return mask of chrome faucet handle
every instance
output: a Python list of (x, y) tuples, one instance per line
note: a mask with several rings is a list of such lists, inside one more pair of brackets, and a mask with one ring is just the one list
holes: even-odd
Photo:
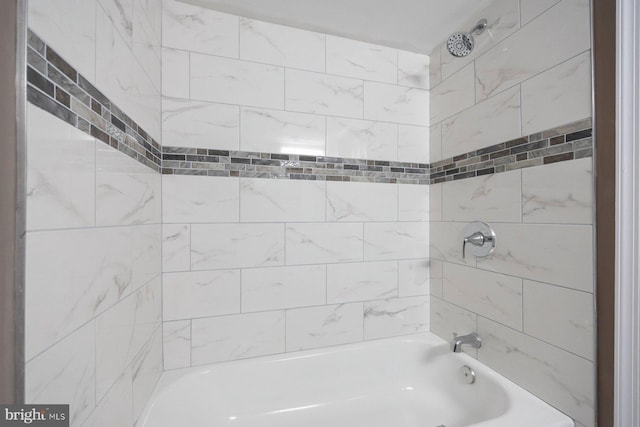
[(495, 249), (496, 243), (496, 235), (492, 228), (484, 222), (477, 221), (468, 224), (463, 230), (462, 258), (466, 259), (466, 251), (467, 243), (471, 244), (471, 252), (477, 257), (485, 257), (492, 253)]
[(462, 254), (462, 258), (465, 259), (465, 252), (466, 244), (469, 243), (477, 247), (481, 247), (487, 242), (491, 241), (494, 238), (491, 236), (485, 236), (481, 231), (477, 231), (472, 234), (468, 236), (463, 239)]

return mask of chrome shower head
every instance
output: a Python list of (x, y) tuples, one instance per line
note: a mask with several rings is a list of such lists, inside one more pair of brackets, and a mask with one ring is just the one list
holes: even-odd
[(482, 19), (467, 33), (460, 32), (452, 34), (447, 41), (447, 48), (451, 55), (458, 57), (465, 57), (471, 53), (475, 44), (473, 35), (479, 35), (487, 28), (487, 19)]

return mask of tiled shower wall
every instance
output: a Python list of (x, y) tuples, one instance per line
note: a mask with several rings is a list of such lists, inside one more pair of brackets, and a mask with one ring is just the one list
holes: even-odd
[(142, 410), (162, 371), (161, 292), (161, 174), (68, 123), (75, 113), (93, 123), (104, 122), (105, 109), (74, 88), (69, 76), (83, 81), (83, 87), (94, 85), (157, 140), (160, 135), (160, 1), (74, 0), (29, 0), (29, 28), (67, 62), (57, 61), (55, 54), (34, 42), (29, 54), (30, 82), (44, 82), (40, 87), (29, 86), (30, 100), (45, 100), (45, 93), (38, 90), (54, 87), (52, 83), (44, 83), (45, 76), (55, 83), (56, 106), (46, 111), (31, 103), (28, 107), (28, 161), (26, 292), (26, 402), (70, 404), (72, 426), (131, 426)]
[[(590, 132), (575, 133), (573, 141), (558, 140), (541, 131), (591, 117), (590, 16), (588, 0), (539, 1), (535, 0), (497, 0), (483, 15), (469, 21), (469, 27), (485, 16), (489, 21), (490, 31), (475, 38), (478, 44), (472, 55), (456, 60), (442, 47), (431, 56), (431, 161), (443, 160), (496, 143), (528, 135), (532, 152), (518, 159), (507, 150), (486, 154), (493, 160), (506, 164), (501, 173), (431, 185), (431, 331), (448, 340), (454, 331), (460, 334), (478, 331), (484, 341), (478, 359), (574, 418), (581, 425), (594, 426), (594, 413), (593, 196), (592, 159), (589, 148), (571, 153), (571, 147), (591, 147)], [(489, 258), (461, 257), (462, 231), (466, 223), (477, 220), (489, 222), (497, 233), (497, 249)]]
[[(424, 185), (362, 182), (336, 182), (322, 176), (304, 180), (206, 176), (175, 160), (171, 166), (185, 169), (178, 175), (163, 175), (163, 305), (165, 369), (341, 344), (429, 330), (428, 317), (428, 187)], [(163, 145), (229, 151), (239, 151), (278, 153), (428, 163), (428, 60), (426, 56), (228, 15), (170, 0), (165, 2), (163, 17)]]

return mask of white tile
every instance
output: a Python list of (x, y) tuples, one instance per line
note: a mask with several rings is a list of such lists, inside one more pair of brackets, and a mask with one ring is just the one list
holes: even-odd
[(304, 224), (286, 224), (286, 265), (361, 261), (363, 252), (363, 228), (361, 223), (308, 223)]
[(446, 120), (442, 124), (442, 157), (446, 158), (478, 149), (501, 142), (520, 137), (520, 93), (519, 86), (505, 91), (483, 102), (479, 103), (467, 110)]
[(443, 290), (443, 262), (434, 258), (430, 258), (428, 262), (429, 262), (429, 288), (431, 294), (439, 298), (442, 298)]
[(128, 46), (132, 46), (133, 28), (133, 14), (134, 0), (98, 0), (98, 2), (102, 7), (112, 24), (126, 42)]
[(370, 82), (366, 81), (364, 84), (364, 119), (385, 121), (422, 126), (429, 126), (429, 91), (422, 89), (405, 87), (381, 83)]
[(567, 162), (554, 163), (522, 170), (522, 197), (523, 223), (552, 223), (591, 224), (593, 220), (593, 159), (591, 157)]
[[(121, 291), (121, 296), (140, 287), (158, 276), (161, 272), (162, 230), (160, 224), (151, 224), (149, 225), (141, 225), (134, 227), (130, 227), (130, 230), (122, 229), (123, 233), (128, 233), (126, 242), (122, 242), (127, 245), (117, 248), (131, 258), (123, 265), (131, 264), (131, 274), (124, 282), (119, 283)], [(131, 284), (130, 290), (127, 286)]]
[(429, 163), (430, 159), (430, 132), (428, 127), (423, 127), (407, 125), (398, 125), (398, 161), (417, 163)]
[(381, 183), (339, 182), (328, 181), (327, 186), (327, 221), (397, 221), (398, 211), (398, 185)]
[[(478, 101), (494, 95), (536, 74), (589, 49), (590, 45), (590, 8), (588, 0), (567, 0), (561, 2), (508, 38), (504, 40), (475, 61), (477, 85), (476, 92)], [(554, 45), (554, 50), (548, 47)]]
[(363, 337), (363, 303), (353, 303), (351, 304), (329, 305), (325, 306), (288, 310), (286, 314), (286, 351), (294, 351), (362, 341)]
[(191, 364), (191, 321), (188, 320), (181, 321), (163, 322), (163, 366), (164, 370), (168, 370), (187, 367)]
[(189, 98), (190, 78), (190, 65), (189, 52), (185, 51), (170, 49), (162, 47), (162, 95), (181, 98)]
[(217, 149), (222, 150), (239, 150), (240, 116), (239, 107), (231, 105), (169, 98), (162, 98), (162, 141), (164, 146)]
[[(430, 246), (430, 256), (438, 260), (474, 266), (476, 265), (476, 258), (473, 256), (468, 256), (463, 260), (462, 253), (463, 230), (466, 223), (450, 222), (432, 222), (430, 229), (430, 238), (429, 242)], [(502, 239), (499, 235), (497, 239)], [(433, 187), (429, 191), (433, 191)], [(502, 246), (502, 241), (499, 245)]]
[(133, 426), (132, 412), (133, 398), (131, 370), (126, 369), (106, 395), (98, 404), (83, 427), (101, 427), (124, 426)]
[(253, 313), (192, 320), (192, 364), (197, 365), (281, 353), (285, 351), (285, 311), (270, 311), (272, 312)]
[(318, 181), (292, 180), (276, 180), (253, 178), (240, 178), (240, 194), (241, 204), (240, 221), (247, 222), (315, 222), (325, 220), (325, 183)]
[(251, 269), (242, 270), (242, 312), (264, 311), (298, 307), (322, 305), (326, 303), (326, 268), (322, 265), (317, 266), (294, 266)]
[(363, 82), (360, 80), (292, 69), (286, 69), (286, 110), (355, 118), (362, 118), (364, 93)]
[(321, 156), (325, 154), (325, 117), (311, 114), (287, 112), (283, 111), (242, 107), (241, 112), (241, 149), (245, 151), (253, 151), (277, 153), (288, 153)]
[[(477, 330), (477, 314), (432, 296), (430, 299), (430, 331), (446, 341), (450, 342), (453, 337), (453, 333), (460, 335), (465, 335)], [(475, 349), (467, 346), (463, 346), (462, 351), (475, 357), (477, 353)]]
[(167, 273), (163, 274), (163, 320), (176, 320), (239, 313), (240, 309), (240, 270), (218, 270), (210, 271)]
[(461, 221), (468, 222), (479, 220), (486, 222), (521, 222), (521, 177), (520, 170), (503, 173), (492, 174), (444, 183), (442, 189), (443, 221)]
[(51, 114), (28, 103), (27, 108), (28, 117), (27, 122), (27, 230), (59, 228), (82, 227), (95, 225), (95, 140), (91, 137), (67, 124)]
[(238, 180), (235, 178), (181, 175), (165, 175), (162, 182), (163, 200), (163, 223), (199, 223), (222, 222), (237, 222), (239, 218), (239, 195)]
[(261, 64), (194, 53), (190, 53), (190, 98), (200, 100), (248, 106), (282, 109), (284, 108), (284, 71), (282, 67)]
[(473, 312), (518, 330), (522, 330), (522, 293), (522, 279), (450, 263), (443, 263), (443, 299)]
[(218, 12), (211, 9), (192, 5), (176, 0), (164, 0), (162, 27), (162, 45), (168, 47), (228, 57), (237, 58), (239, 49), (238, 45), (239, 17)]
[(428, 186), (429, 190), (429, 221), (442, 221), (442, 206), (443, 182), (438, 184), (433, 184)]
[(442, 126), (440, 123), (430, 127), (429, 138), (429, 162), (435, 162), (439, 161), (443, 159), (442, 152)]
[(354, 40), (326, 35), (326, 73), (362, 79), (391, 83), (397, 83), (397, 51), (390, 48)]
[(147, 343), (132, 363), (133, 409), (133, 417), (136, 421), (141, 414), (159, 379), (162, 373), (163, 368), (162, 361), (162, 332), (161, 328), (157, 328), (156, 332), (152, 338)]
[(281, 25), (274, 24), (241, 17), (240, 22), (240, 59), (312, 71), (325, 72), (325, 36), (322, 34)]
[(557, 3), (561, 0), (521, 0), (520, 2), (522, 25), (524, 25), (544, 12)]
[(429, 330), (429, 297), (421, 296), (416, 297), (394, 298), (385, 300), (364, 302), (364, 339), (368, 340), (396, 336), (406, 334), (425, 332)]
[(149, 21), (150, 16), (146, 15), (150, 12), (139, 0), (134, 0), (133, 11), (133, 19), (132, 50), (142, 68), (150, 79), (157, 92), (161, 92), (162, 84), (161, 78), (162, 74), (162, 55), (160, 38), (155, 33), (155, 29)]
[(534, 77), (522, 83), (522, 134), (526, 135), (552, 128), (592, 116), (591, 57), (589, 52), (585, 52)]
[(161, 175), (155, 171), (122, 153), (104, 144), (98, 144), (96, 148), (96, 226), (148, 224), (161, 222)]
[(398, 124), (333, 117), (327, 117), (326, 156), (353, 158), (361, 158), (381, 160), (395, 160), (397, 156), (398, 134)]
[(153, 33), (157, 39), (161, 41), (162, 13), (162, 0), (139, 0), (141, 6), (145, 17), (149, 24), (152, 29)]
[(478, 331), (483, 340), (482, 348), (478, 352), (479, 360), (529, 391), (573, 418), (587, 425), (594, 426), (594, 363), (486, 319), (480, 317)]
[(442, 80), (441, 65), (441, 51), (439, 48), (435, 48), (429, 56), (429, 88), (433, 88), (439, 84)]
[(398, 212), (400, 221), (429, 221), (429, 208), (430, 194), (429, 192), (430, 186), (424, 185), (418, 185), (404, 184), (402, 185), (398, 185), (398, 199), (399, 207)]
[(415, 87), (425, 89), (429, 89), (429, 79), (430, 75), (429, 70), (429, 56), (406, 51), (398, 51), (398, 84), (404, 86)]
[(470, 64), (465, 67), (441, 83), (430, 91), (431, 108), (430, 123), (435, 124), (474, 105), (475, 101), (475, 88), (474, 65)]
[(190, 225), (186, 224), (162, 224), (162, 272), (181, 271), (189, 270), (190, 266)]
[(594, 361), (594, 294), (581, 292), (542, 283), (525, 280), (523, 305), (524, 315), (524, 331), (528, 334), (590, 360)]
[(96, 56), (95, 45), (96, 38), (95, 25), (95, 19), (97, 0), (61, 0), (54, 2), (47, 0), (33, 0), (28, 2), (28, 27), (33, 31), (81, 74), (91, 82), (95, 81)]
[(388, 223), (364, 223), (364, 256), (365, 260), (385, 260), (419, 258), (425, 258), (429, 256), (429, 224), (425, 222), (414, 222)]
[(327, 265), (327, 303), (331, 304), (371, 300), (398, 296), (398, 267), (396, 262), (392, 261), (378, 262), (331, 264)]
[(234, 268), (279, 266), (284, 264), (284, 228), (282, 224), (195, 224), (190, 227), (192, 231), (191, 244), (191, 270), (200, 270)]
[(400, 297), (426, 295), (430, 295), (430, 269), (431, 261), (428, 259), (418, 259), (414, 260), (408, 260), (398, 261), (398, 280), (399, 282), (398, 293)]
[(478, 258), (478, 267), (484, 269), (590, 292), (593, 292), (593, 242), (592, 227), (585, 225), (573, 225), (493, 224), (498, 240), (495, 252), (487, 258)]
[(87, 418), (96, 404), (95, 393), (95, 327), (94, 323), (90, 322), (56, 345), (34, 359), (27, 362), (25, 368), (25, 401), (29, 403), (66, 404), (70, 405), (70, 422), (72, 426), (80, 426)]

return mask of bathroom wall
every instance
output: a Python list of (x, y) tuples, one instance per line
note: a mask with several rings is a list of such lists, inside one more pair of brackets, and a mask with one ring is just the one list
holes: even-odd
[(30, 0), (29, 5), (28, 91), (27, 144), (28, 170), (27, 193), (26, 324), (26, 401), (36, 403), (70, 403), (71, 426), (131, 426), (139, 415), (162, 371), (161, 294), (161, 221), (159, 149), (160, 129), (160, 1)]
[(428, 60), (426, 56), (238, 17), (167, 0), (163, 12), (163, 143), (163, 293), (164, 367), (168, 369), (328, 346), (428, 330), (429, 261), (428, 188), (426, 184), (428, 161)]
[[(469, 20), (469, 28), (482, 16), (489, 20), (488, 32), (476, 37), (477, 45), (472, 55), (457, 60), (442, 47), (431, 56), (431, 167), (430, 205), (431, 305), (431, 331), (449, 341), (454, 331), (462, 335), (476, 330), (483, 339), (482, 349), (472, 355), (586, 426), (594, 426), (593, 182), (591, 124), (590, 6), (588, 0), (538, 1), (497, 0), (486, 12)], [(496, 252), (487, 258), (461, 257), (462, 227), (475, 219), (491, 223), (497, 235)]]

